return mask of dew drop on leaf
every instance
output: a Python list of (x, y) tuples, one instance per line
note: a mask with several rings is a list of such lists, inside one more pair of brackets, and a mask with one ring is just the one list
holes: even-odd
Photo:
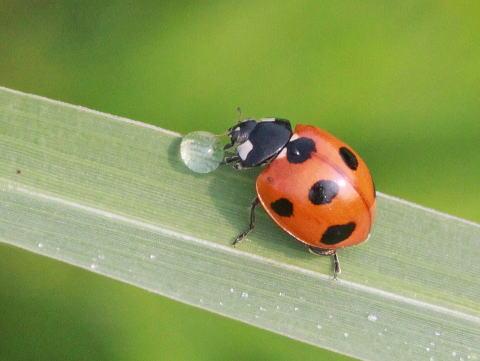
[(197, 131), (186, 134), (183, 138), (180, 145), (180, 156), (186, 166), (191, 170), (197, 173), (208, 173), (213, 171), (218, 168), (224, 157), (224, 153), (223, 146), (217, 136), (211, 133), (203, 131)]

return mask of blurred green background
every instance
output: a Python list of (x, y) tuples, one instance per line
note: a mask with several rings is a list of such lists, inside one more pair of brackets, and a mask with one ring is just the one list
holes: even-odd
[[(172, 2), (80, 1), (0, 1), (0, 85), (26, 91), (155, 124), (182, 132), (199, 129), (221, 132), (237, 120), (236, 107), (241, 106), (245, 116), (281, 116), (296, 122), (315, 124), (329, 130), (352, 145), (369, 163), (379, 190), (475, 221), (480, 222), (480, 2), (446, 1), (339, 1), (180, 1)], [(4, 246), (0, 246), (0, 360), (343, 360), (347, 358), (185, 306), (99, 276)]]

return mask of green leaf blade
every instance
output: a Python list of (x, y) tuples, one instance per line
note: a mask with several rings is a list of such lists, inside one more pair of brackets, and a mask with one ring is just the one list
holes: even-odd
[(0, 97), (0, 241), (58, 259), (199, 307), (313, 344), (366, 360), (444, 359), (453, 352), (466, 358), (480, 356), (480, 263), (480, 229), (478, 225), (380, 194), (378, 198), (378, 217), (372, 238), (362, 246), (342, 250), (340, 255), (344, 271), (337, 283), (331, 279), (329, 259), (312, 256), (273, 225), (264, 212), (260, 213), (256, 232), (236, 249), (230, 246), (231, 239), (246, 225), (250, 200), (253, 196), (255, 172), (237, 173), (227, 168), (205, 176), (190, 173), (178, 158), (178, 134), (144, 124), (8, 90), (1, 89)]

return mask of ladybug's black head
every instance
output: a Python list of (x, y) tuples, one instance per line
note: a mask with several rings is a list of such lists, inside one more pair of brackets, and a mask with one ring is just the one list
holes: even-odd
[(225, 157), (225, 163), (231, 163), (235, 169), (249, 168), (266, 164), (277, 156), (286, 145), (292, 135), (292, 131), (290, 123), (288, 120), (276, 118), (264, 118), (257, 122), (252, 119), (248, 119), (241, 122), (229, 129), (228, 134), (230, 138), (230, 143), (225, 148), (226, 150), (233, 148), (236, 154)]
[(247, 119), (240, 122), (233, 127), (229, 128), (228, 133), (230, 137), (231, 142), (231, 146), (237, 143), (238, 144), (242, 143), (248, 139), (248, 137), (257, 124), (256, 120), (251, 119)]

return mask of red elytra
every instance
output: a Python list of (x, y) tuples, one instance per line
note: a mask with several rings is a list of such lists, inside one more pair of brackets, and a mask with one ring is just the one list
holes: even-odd
[(303, 138), (314, 140), (314, 149), (310, 154), (310, 159), (297, 163), (289, 161), (286, 148), (261, 172), (256, 181), (256, 190), (261, 203), (271, 218), (284, 230), (301, 242), (313, 247), (325, 250), (333, 250), (358, 244), (364, 241), (368, 238), (374, 220), (376, 200), (374, 184), (369, 169), (363, 160), (353, 149), (337, 138), (325, 131), (313, 126), (297, 125), (291, 140)]

